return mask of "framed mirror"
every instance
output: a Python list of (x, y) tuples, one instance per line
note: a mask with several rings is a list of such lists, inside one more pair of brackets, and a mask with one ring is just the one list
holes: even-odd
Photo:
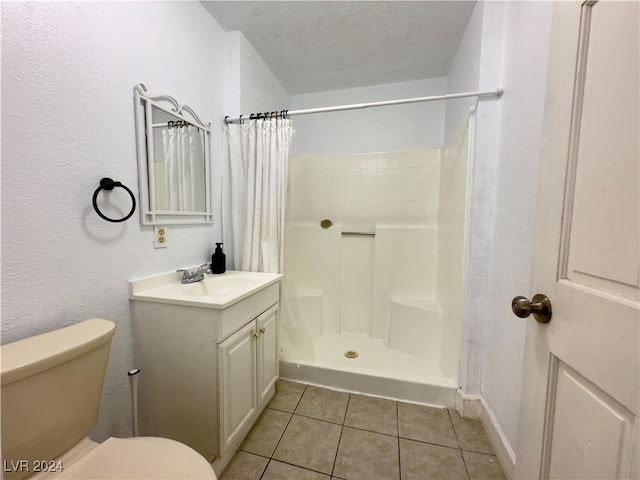
[(140, 198), (141, 223), (145, 225), (172, 224), (193, 224), (212, 223), (210, 180), (210, 142), (211, 124), (202, 122), (190, 107), (178, 103), (174, 98), (167, 95), (151, 96), (143, 84), (139, 84), (134, 88)]

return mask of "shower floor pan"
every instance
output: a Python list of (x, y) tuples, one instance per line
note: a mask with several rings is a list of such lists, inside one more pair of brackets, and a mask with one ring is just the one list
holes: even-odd
[[(280, 377), (286, 379), (359, 393), (436, 406), (450, 407), (455, 404), (456, 381), (444, 375), (438, 364), (410, 355), (389, 349), (382, 340), (372, 339), (361, 334), (338, 334), (330, 334), (313, 340), (315, 351), (315, 362), (311, 364), (292, 359), (280, 362)], [(352, 350), (358, 353), (357, 358), (347, 358), (344, 353)]]

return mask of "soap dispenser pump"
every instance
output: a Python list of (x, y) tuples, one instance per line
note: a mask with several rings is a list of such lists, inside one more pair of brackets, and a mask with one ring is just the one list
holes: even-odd
[(214, 252), (212, 256), (211, 270), (213, 274), (220, 274), (225, 273), (226, 269), (226, 257), (222, 250), (223, 243), (216, 243), (216, 247)]

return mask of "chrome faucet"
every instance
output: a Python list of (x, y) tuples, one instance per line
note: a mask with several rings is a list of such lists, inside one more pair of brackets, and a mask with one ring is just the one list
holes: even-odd
[(204, 280), (204, 273), (211, 273), (210, 264), (206, 263), (198, 267), (196, 271), (192, 272), (187, 269), (178, 269), (177, 272), (182, 272), (183, 274), (181, 281), (182, 284), (189, 284), (198, 282)]

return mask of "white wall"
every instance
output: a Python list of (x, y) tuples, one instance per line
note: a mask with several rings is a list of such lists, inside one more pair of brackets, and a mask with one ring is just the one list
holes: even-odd
[[(100, 438), (130, 435), (130, 397), (126, 371), (133, 367), (127, 283), (130, 278), (206, 262), (219, 231), (219, 211), (216, 200), (215, 225), (168, 227), (168, 249), (153, 249), (153, 229), (140, 226), (138, 213), (125, 223), (108, 223), (100, 219), (91, 208), (91, 197), (101, 177), (110, 176), (138, 192), (138, 182), (134, 125), (133, 86), (142, 81), (152, 93), (166, 93), (193, 108), (201, 118), (213, 123), (212, 148), (215, 175), (220, 173), (220, 126), (226, 110), (225, 33), (198, 2), (23, 2), (2, 4), (2, 343), (6, 343), (94, 317), (111, 319), (117, 324), (104, 390), (100, 420), (91, 437)], [(128, 211), (128, 199), (113, 192), (113, 202)]]
[(479, 89), (492, 89), (502, 85), (506, 92), (499, 101), (480, 101), (477, 109), (476, 151), (473, 167), (472, 211), (469, 226), (463, 321), (463, 337), (461, 361), (461, 383), (465, 393), (482, 394), (487, 407), (495, 418), (509, 454), (513, 455), (516, 447), (524, 349), (525, 323), (511, 314), (510, 303), (514, 295), (529, 295), (529, 284), (538, 166), (540, 154), (552, 2), (486, 2), (483, 6)]
[(287, 109), (289, 105), (289, 94), (252, 45), (240, 31), (228, 32), (229, 51), (228, 74), (230, 89), (236, 92), (232, 104), (226, 114), (234, 118), (240, 115), (249, 115), (253, 113)]
[[(245, 115), (247, 120), (251, 113), (288, 109), (289, 95), (278, 79), (257, 52), (253, 46), (239, 30), (227, 33), (227, 47), (226, 74), (228, 89), (228, 103), (225, 115), (234, 118)], [(227, 189), (231, 184), (228, 163), (224, 160), (225, 164), (220, 175), (215, 182), (224, 193), (228, 196)], [(232, 248), (225, 248), (227, 269), (237, 268)], [(227, 231), (223, 236), (225, 242), (230, 242)], [(231, 205), (226, 205), (227, 212), (231, 212)]]
[[(296, 116), (292, 117), (296, 130), (292, 146), (292, 157), (300, 154), (351, 153), (383, 152), (438, 148), (444, 145), (444, 123), (445, 101), (422, 103)], [(329, 91), (291, 96), (290, 105), (291, 110), (382, 101), (445, 94), (448, 82), (445, 76), (438, 78)]]
[[(465, 242), (466, 227), (470, 213), (467, 207), (469, 162), (470, 141), (473, 124), (470, 124), (470, 110), (478, 101), (474, 98), (447, 100), (445, 123), (445, 144), (442, 152), (439, 203), (439, 232), (438, 245), (437, 297), (443, 309), (443, 345), (456, 345), (442, 350), (442, 366), (445, 373), (455, 378), (464, 379), (466, 374), (465, 363), (460, 361), (460, 355), (466, 355), (467, 348), (460, 349), (462, 318)], [(467, 26), (466, 32), (460, 45), (448, 76), (448, 93), (455, 93), (478, 90), (479, 78), (483, 5), (480, 1), (476, 6)]]
[(523, 375), (523, 354), (526, 323), (514, 316), (510, 307), (511, 299), (517, 295), (531, 295), (537, 292), (529, 292), (529, 284), (535, 215), (538, 169), (540, 155), (552, 6), (550, 2), (507, 3), (505, 15), (503, 82), (506, 92), (501, 106), (499, 129), (499, 166), (495, 180), (495, 201), (489, 281), (486, 310), (491, 326), (484, 351), (484, 366), (483, 395), (494, 413), (512, 446), (516, 447), (520, 392)]

